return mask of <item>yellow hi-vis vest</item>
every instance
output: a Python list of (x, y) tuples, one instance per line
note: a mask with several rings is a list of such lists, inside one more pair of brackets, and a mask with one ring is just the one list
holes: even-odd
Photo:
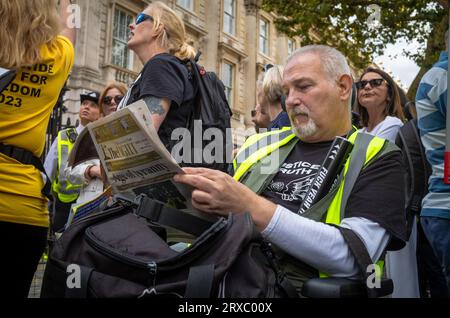
[[(292, 132), (289, 127), (284, 129), (254, 135), (248, 138), (233, 162), (234, 172), (234, 179), (245, 184), (255, 192), (259, 194), (264, 190), (279, 170), (284, 161), (299, 139)], [(351, 166), (351, 161), (352, 155), (346, 162), (340, 184), (338, 188), (329, 193), (332, 197), (328, 196), (316, 204), (326, 213), (321, 217), (310, 217), (313, 219), (324, 222), (328, 224), (339, 225), (344, 217), (346, 204), (351, 190), (346, 191), (345, 182), (345, 178), (351, 169), (356, 170), (354, 166)], [(364, 156), (363, 166), (358, 169), (357, 173), (373, 160), (386, 153), (397, 150), (396, 146), (380, 138), (355, 131), (347, 139), (354, 145), (352, 152), (356, 157)], [(268, 161), (266, 171), (263, 171), (264, 166), (261, 162)], [(377, 265), (384, 266), (381, 260)], [(332, 203), (323, 205), (323, 202), (331, 202)], [(304, 217), (309, 217), (305, 211)], [(356, 143), (357, 135), (360, 135)], [(326, 275), (321, 273), (321, 277)]]
[(70, 183), (67, 179), (65, 175), (64, 171), (67, 165), (69, 155), (74, 143), (74, 140), (71, 140), (71, 134), (76, 134), (76, 130), (72, 128), (61, 130), (58, 134), (57, 144), (58, 152), (58, 161), (57, 170), (55, 178), (52, 183), (52, 190), (58, 197), (61, 202), (68, 203), (75, 201), (79, 195), (81, 185), (75, 185)]

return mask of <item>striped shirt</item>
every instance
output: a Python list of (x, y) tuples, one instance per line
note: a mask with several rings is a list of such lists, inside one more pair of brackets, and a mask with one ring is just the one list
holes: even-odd
[(418, 117), (418, 124), (420, 131), (421, 139), (425, 149), (427, 158), (432, 168), (432, 174), (429, 180), (429, 192), (422, 201), (422, 209), (421, 216), (441, 217), (442, 218), (450, 219), (450, 186), (443, 183), (444, 167), (444, 158), (446, 131), (447, 87), (448, 53), (442, 52), (439, 61), (423, 76), (418, 89), (416, 97), (416, 105)]

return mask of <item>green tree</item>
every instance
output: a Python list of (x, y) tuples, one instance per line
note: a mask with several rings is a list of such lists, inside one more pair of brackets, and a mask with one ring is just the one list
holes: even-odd
[(404, 38), (409, 44), (414, 40), (421, 44), (425, 48), (416, 52), (403, 53), (413, 59), (421, 69), (412, 84), (407, 94), (410, 100), (414, 100), (416, 88), (421, 77), (439, 57), (439, 53), (444, 49), (444, 35), (448, 25), (448, 16), (449, 0), (443, 0), (346, 0), (340, 1), (318, 0), (263, 0), (263, 10), (276, 12), (280, 17), (275, 22), (277, 29), (290, 37), (299, 36), (302, 45), (315, 44), (327, 44), (336, 48), (345, 54), (354, 66), (361, 69), (367, 67), (372, 60), (374, 55), (382, 55), (387, 45), (396, 43), (397, 39)]

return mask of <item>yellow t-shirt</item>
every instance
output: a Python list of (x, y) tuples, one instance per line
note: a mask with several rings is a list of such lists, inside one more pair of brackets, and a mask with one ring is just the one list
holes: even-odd
[[(41, 49), (42, 62), (32, 67), (26, 67), (19, 70), (14, 81), (0, 94), (0, 142), (29, 150), (37, 157), (41, 157), (45, 144), (45, 136), (50, 116), (74, 62), (74, 49), (72, 43), (65, 36), (58, 36), (51, 45), (44, 45)], [(40, 171), (31, 165), (24, 165), (15, 160), (0, 153), (0, 221), (44, 227), (48, 227), (48, 217), (47, 200), (41, 192), (44, 185)]]

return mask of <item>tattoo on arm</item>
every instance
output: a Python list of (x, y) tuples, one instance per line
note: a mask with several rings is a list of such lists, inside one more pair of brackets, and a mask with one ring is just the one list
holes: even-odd
[(151, 96), (147, 96), (149, 97), (145, 97), (144, 100), (152, 115), (156, 115), (163, 116), (166, 112), (162, 105), (162, 99), (160, 98), (155, 97)]

